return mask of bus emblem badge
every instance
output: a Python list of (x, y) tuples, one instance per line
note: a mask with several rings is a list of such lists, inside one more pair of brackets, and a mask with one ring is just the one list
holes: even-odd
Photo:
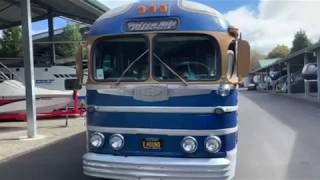
[(134, 99), (144, 101), (150, 102), (163, 101), (168, 100), (168, 90), (166, 86), (143, 86), (135, 88), (134, 93)]

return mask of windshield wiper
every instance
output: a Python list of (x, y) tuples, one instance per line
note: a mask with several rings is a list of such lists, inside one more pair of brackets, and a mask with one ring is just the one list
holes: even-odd
[(163, 61), (162, 61), (160, 57), (154, 53), (153, 52), (153, 56), (156, 57), (157, 60), (164, 66), (173, 74), (177, 77), (187, 86), (189, 85), (188, 82), (177, 73), (168, 65)]
[(127, 68), (123, 71), (121, 75), (117, 80), (115, 84), (115, 85), (119, 85), (120, 82), (125, 75), (131, 68), (133, 65), (141, 59), (142, 59), (142, 58), (145, 54), (149, 52), (149, 49), (148, 49), (145, 51), (133, 61), (131, 62)]

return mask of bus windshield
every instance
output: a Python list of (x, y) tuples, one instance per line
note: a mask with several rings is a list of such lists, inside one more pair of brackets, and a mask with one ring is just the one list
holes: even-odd
[[(187, 81), (211, 81), (219, 79), (219, 55), (219, 48), (214, 38), (205, 35), (191, 34), (159, 34), (153, 38), (152, 42), (153, 44), (152, 59), (151, 59), (153, 67), (153, 79), (160, 81), (181, 81), (187, 85)], [(150, 70), (149, 47), (148, 38), (140, 35), (130, 35), (100, 40), (96, 43), (93, 56), (94, 62), (94, 76), (96, 80), (113, 81), (118, 83), (121, 81), (146, 81), (150, 76)]]
[(94, 60), (94, 67), (95, 79), (97, 80), (118, 81), (122, 80), (127, 81), (144, 81), (148, 79), (149, 75), (149, 70), (148, 51), (147, 40), (142, 36), (127, 36), (125, 37), (120, 37), (98, 41), (95, 46), (93, 58)]
[[(154, 59), (159, 59), (153, 61), (155, 80), (174, 80), (176, 81), (180, 79), (180, 77), (187, 81), (201, 81), (218, 80), (218, 63), (219, 51), (218, 46), (214, 39), (208, 36), (204, 35), (192, 35), (166, 34), (162, 34), (155, 37), (154, 42), (153, 40), (154, 46), (153, 53)], [(172, 69), (176, 73), (173, 73), (169, 70), (167, 66)]]

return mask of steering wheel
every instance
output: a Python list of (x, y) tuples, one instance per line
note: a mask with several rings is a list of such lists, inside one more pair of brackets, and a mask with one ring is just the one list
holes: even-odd
[(183, 73), (183, 76), (193, 75), (192, 74), (196, 76), (197, 75), (193, 72), (191, 67), (194, 66), (194, 67), (199, 66), (204, 67), (202, 68), (206, 69), (207, 72), (206, 72), (209, 77), (210, 72), (210, 68), (205, 64), (200, 62), (192, 61), (186, 61), (181, 63), (180, 63), (176, 65), (176, 67), (180, 67), (185, 66), (187, 67), (187, 71)]

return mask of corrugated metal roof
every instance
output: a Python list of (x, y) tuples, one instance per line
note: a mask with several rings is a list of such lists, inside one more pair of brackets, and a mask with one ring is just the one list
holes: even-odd
[[(54, 17), (58, 16), (62, 16), (66, 17), (86, 23), (90, 24), (94, 22), (98, 17), (109, 9), (103, 5), (95, 0), (31, 0), (32, 17), (33, 21), (47, 19), (49, 15)], [(20, 0), (0, 0), (0, 29), (4, 29), (9, 27), (16, 26), (21, 24), (21, 19)]]
[(260, 68), (258, 68), (251, 73), (257, 72), (278, 64), (287, 62), (294, 63), (299, 63), (303, 62), (303, 55), (319, 50), (320, 50), (320, 43), (317, 43), (313, 45), (298, 51), (288, 55), (287, 57), (280, 59), (275, 59), (273, 63), (269, 62), (270, 58), (269, 60), (260, 60), (259, 63)]
[(275, 58), (273, 59), (266, 59), (260, 60), (258, 61), (259, 65), (259, 68), (264, 68), (278, 61), (280, 58)]
[(273, 59), (264, 59), (258, 60), (258, 64), (256, 68), (253, 72), (256, 72), (261, 70), (274, 64), (281, 60), (280, 58), (275, 58)]

